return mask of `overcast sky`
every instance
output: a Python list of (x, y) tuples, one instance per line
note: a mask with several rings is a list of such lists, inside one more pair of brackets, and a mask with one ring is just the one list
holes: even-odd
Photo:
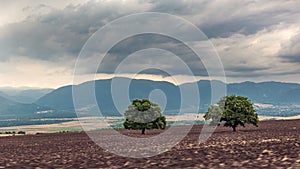
[[(224, 67), (227, 82), (253, 81), (257, 82), (264, 81), (300, 82), (300, 1), (276, 0), (272, 1), (266, 0), (248, 0), (208, 0), (204, 1), (198, 0), (111, 0), (95, 1), (63, 0), (20, 0), (16, 1), (8, 0), (1, 0), (0, 13), (0, 86), (6, 86), (19, 87), (23, 86), (36, 87), (50, 87), (55, 88), (72, 83), (73, 79), (74, 66), (78, 55), (86, 41), (100, 28), (112, 21), (126, 15), (143, 12), (155, 12), (168, 13), (181, 17), (194, 24), (203, 31), (218, 53)], [(118, 56), (130, 54), (144, 48), (155, 48), (154, 43), (167, 50), (172, 46), (183, 46), (171, 39), (144, 36), (128, 39), (122, 42), (119, 48), (114, 48), (106, 59), (108, 63), (115, 64), (118, 60)], [(183, 60), (189, 64), (193, 70), (197, 79), (218, 79), (218, 77), (210, 77), (202, 70), (206, 67), (194, 61), (192, 55), (183, 47), (174, 54), (183, 54)], [(153, 70), (148, 72), (138, 78), (146, 78), (171, 81), (172, 77)], [(82, 69), (82, 81), (94, 77), (87, 68), (95, 61), (92, 57), (86, 59), (87, 67)], [(96, 76), (100, 78), (110, 78), (114, 75), (109, 64)], [(159, 64), (154, 62), (157, 58), (152, 58), (144, 52), (139, 52), (140, 55), (145, 54), (149, 60), (145, 62), (130, 63), (134, 65), (127, 67), (144, 67), (143, 63)], [(159, 66), (163, 69), (165, 67), (176, 71), (176, 62)], [(190, 80), (189, 76), (178, 73), (177, 77), (181, 78), (182, 82)], [(139, 24), (135, 22), (131, 23), (125, 23), (121, 30), (126, 32), (126, 25)], [(131, 69), (127, 72), (123, 72), (123, 76), (129, 76)], [(98, 43), (103, 45), (110, 39), (106, 39)], [(154, 25), (155, 29), (161, 28), (159, 25)], [(195, 46), (202, 44), (195, 42)], [(160, 63), (164, 63), (163, 59)]]

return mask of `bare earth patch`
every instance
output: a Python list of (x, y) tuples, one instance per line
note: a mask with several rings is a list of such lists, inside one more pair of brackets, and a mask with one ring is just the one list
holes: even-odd
[[(0, 168), (21, 168), (23, 167), (34, 168), (38, 167), (43, 168), (132, 168), (229, 168), (290, 168), (300, 169), (300, 120), (279, 120), (277, 121), (264, 121), (260, 123), (258, 128), (250, 126), (243, 128), (238, 128), (238, 132), (233, 133), (230, 128), (218, 127), (214, 134), (204, 143), (199, 144), (198, 140), (202, 125), (195, 125), (187, 136), (176, 146), (169, 151), (154, 157), (137, 159), (117, 156), (105, 150), (98, 146), (83, 132), (29, 135), (22, 136), (0, 137)], [(159, 134), (159, 130), (146, 131), (146, 136), (141, 136), (139, 131), (134, 131), (120, 130), (119, 132), (132, 137), (149, 137)]]

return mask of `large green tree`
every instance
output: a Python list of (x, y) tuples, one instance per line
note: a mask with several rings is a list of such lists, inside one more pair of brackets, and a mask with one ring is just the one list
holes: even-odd
[(125, 129), (142, 130), (142, 134), (145, 134), (145, 130), (148, 129), (165, 129), (166, 125), (166, 120), (165, 116), (162, 116), (161, 109), (158, 104), (151, 102), (147, 99), (136, 99), (134, 100), (133, 100), (131, 105), (129, 105), (127, 110), (125, 112), (125, 121), (123, 124)]
[(212, 120), (212, 124), (221, 123), (219, 122), (225, 121), (224, 126), (228, 127), (232, 127), (233, 131), (235, 132), (238, 125), (245, 127), (245, 124), (251, 124), (257, 127), (258, 125), (258, 116), (251, 101), (246, 97), (240, 96), (233, 95), (229, 96), (226, 96), (220, 99), (220, 101), (215, 105), (210, 106), (208, 110), (209, 111), (205, 113), (204, 118), (207, 120), (211, 119)]

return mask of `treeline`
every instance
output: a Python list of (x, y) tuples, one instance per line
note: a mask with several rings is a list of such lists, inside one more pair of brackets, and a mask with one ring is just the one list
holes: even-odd
[(17, 131), (19, 132), (13, 131), (5, 131), (1, 132), (0, 130), (0, 134), (26, 134), (26, 132), (24, 131)]

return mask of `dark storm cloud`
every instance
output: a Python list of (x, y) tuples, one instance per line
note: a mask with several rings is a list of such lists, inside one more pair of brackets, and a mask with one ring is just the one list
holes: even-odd
[[(199, 26), (203, 31), (209, 38), (216, 37), (229, 37), (237, 33), (241, 34), (248, 35), (254, 34), (264, 29), (267, 29), (275, 25), (282, 23), (287, 23), (291, 22), (292, 23), (300, 21), (298, 18), (300, 13), (299, 10), (295, 10), (291, 9), (291, 10), (285, 8), (281, 9), (275, 8), (268, 11), (264, 11), (256, 13), (257, 12), (250, 13), (244, 16), (241, 10), (240, 15), (234, 16), (230, 16), (230, 14), (224, 14), (224, 21), (220, 21), (209, 25), (204, 24)], [(247, 8), (247, 4), (246, 6), (240, 8)], [(250, 4), (248, 8), (251, 8)], [(231, 11), (234, 12), (236, 11)]]
[(231, 67), (226, 69), (226, 70), (234, 72), (245, 73), (252, 73), (262, 71), (270, 69), (267, 67), (255, 67), (239, 66), (233, 66)]
[(267, 0), (257, 1), (239, 1), (225, 0), (221, 1), (215, 0), (199, 1), (193, 0), (189, 1), (179, 0), (167, 0), (165, 1), (155, 0), (151, 1), (154, 5), (152, 11), (165, 12), (170, 13), (184, 17), (197, 25), (209, 38), (216, 37), (228, 37), (236, 33), (244, 34), (245, 35), (254, 34), (261, 30), (283, 22), (288, 23), (295, 23), (295, 21), (299, 22), (300, 14), (299, 8), (300, 4), (300, 1), (293, 1), (275, 0), (271, 2)]
[[(221, 23), (217, 23), (213, 25), (209, 25), (207, 26), (205, 25), (200, 27), (203, 32), (210, 38), (222, 37), (223, 38), (229, 37), (233, 35), (238, 33), (240, 34), (249, 35), (254, 34), (263, 29), (266, 28), (271, 25), (278, 24), (278, 21), (270, 21), (269, 22), (268, 17), (264, 18), (259, 18), (262, 16), (254, 16), (250, 18), (248, 19), (250, 20), (245, 20), (248, 18), (241, 18), (233, 20), (229, 20), (228, 22)], [(257, 21), (259, 20), (263, 20), (264, 21)], [(265, 22), (263, 19), (266, 19)]]
[[(148, 12), (146, 11), (169, 13), (182, 17), (192, 22), (206, 34), (211, 39), (225, 38), (230, 41), (236, 41), (233, 36), (239, 34), (247, 36), (254, 35), (263, 30), (268, 30), (279, 24), (283, 23), (287, 26), (300, 23), (300, 10), (299, 12), (300, 1), (292, 1), (278, 0), (270, 1), (266, 0), (258, 1), (241, 1), (223, 0), (225, 1), (211, 0), (202, 1), (194, 0), (189, 1), (181, 0), (148, 0), (142, 1), (139, 0), (135, 1), (100, 1), (102, 2), (90, 1), (75, 6), (70, 5), (62, 9), (56, 9), (43, 4), (37, 7), (43, 9), (43, 13), (35, 13), (27, 17), (24, 21), (11, 24), (0, 27), (0, 60), (5, 60), (11, 57), (28, 57), (34, 59), (56, 61), (63, 57), (68, 57), (64, 61), (68, 62), (70, 57), (75, 60), (86, 41), (93, 33), (107, 23), (122, 16), (138, 12)], [(137, 37), (127, 39), (114, 48), (109, 52), (104, 60), (106, 63), (99, 72), (111, 73), (123, 57), (142, 49), (149, 48), (158, 48), (167, 50), (181, 57), (192, 69), (196, 75), (206, 76), (207, 72), (201, 61), (197, 60), (192, 51), (183, 45), (171, 39), (153, 36)], [(232, 75), (239, 76), (259, 76), (263, 74), (272, 73), (270, 66), (257, 66), (247, 60), (242, 65), (231, 66), (231, 60), (241, 55), (242, 47), (238, 49), (233, 47), (235, 43), (231, 43), (227, 49), (231, 51), (219, 57), (223, 58), (231, 58), (223, 62), (228, 73), (232, 72)], [(300, 42), (300, 36), (298, 35), (290, 40), (289, 44), (282, 44), (282, 49), (276, 57), (280, 57), (286, 62), (300, 62)], [(254, 60), (260, 57), (260, 55), (252, 56)], [(126, 26), (125, 24), (122, 31), (126, 31)], [(156, 73), (156, 71), (148, 71), (148, 73)], [(177, 65), (173, 65), (175, 70)], [(126, 23), (130, 25), (135, 23)]]
[(153, 4), (153, 9), (152, 7), (151, 11), (156, 12), (169, 13), (182, 16), (183, 15), (193, 15), (198, 13), (202, 11), (206, 8), (209, 3), (209, 1), (198, 1), (190, 0), (192, 1), (176, 0), (150, 0), (149, 2)]
[[(97, 73), (113, 73), (117, 67), (126, 57), (135, 52), (145, 49), (153, 48), (165, 50), (170, 52), (179, 57), (191, 70), (195, 75), (202, 76), (208, 76), (207, 71), (200, 58), (187, 46), (181, 42), (173, 38), (161, 35), (149, 33), (150, 34), (145, 34), (133, 36), (123, 40), (114, 46), (103, 59), (101, 64), (98, 69)], [(148, 60), (148, 62), (160, 62), (155, 60), (148, 56), (143, 56), (133, 62), (132, 64), (133, 68), (136, 64), (142, 63), (142, 60)], [(159, 75), (166, 76), (166, 74), (160, 71), (149, 70), (142, 72), (146, 74), (151, 74), (156, 73)], [(178, 69), (177, 65), (172, 65), (172, 59), (170, 59), (169, 64), (173, 66), (174, 73)], [(153, 53), (153, 55), (157, 55), (157, 53)], [(163, 54), (162, 52), (158, 54)], [(177, 73), (180, 74), (180, 71)]]
[(272, 72), (272, 75), (273, 74), (275, 73), (273, 72), (271, 67), (265, 66), (253, 65), (245, 64), (242, 64), (238, 65), (233, 65), (229, 67), (225, 67), (226, 76), (229, 77), (249, 77), (260, 77), (270, 73), (265, 73), (267, 72)]
[[(121, 4), (114, 1), (110, 3), (99, 3), (92, 1), (75, 6), (71, 5), (61, 10), (48, 7), (43, 4), (43, 10), (48, 12), (40, 14), (34, 14), (30, 16), (22, 22), (3, 26), (0, 30), (1, 58), (5, 57), (22, 55), (23, 56), (34, 57), (45, 60), (68, 55), (77, 56), (81, 48), (87, 39), (99, 28), (105, 24), (121, 16), (132, 13), (142, 11), (149, 11), (169, 13), (184, 17), (195, 23), (210, 37), (227, 37), (235, 33), (252, 34), (260, 30), (281, 22), (292, 22), (299, 17), (299, 11), (296, 7), (300, 2), (274, 1), (261, 1), (257, 2), (251, 1), (195, 1), (169, 0), (165, 1), (155, 0), (139, 1), (133, 3), (131, 8), (130, 3)], [(144, 4), (149, 4), (150, 8), (143, 8)]]
[(122, 4), (114, 3), (103, 4), (92, 1), (87, 2), (87, 3), (75, 6), (71, 5), (61, 10), (49, 8), (49, 12), (45, 14), (33, 14), (27, 17), (24, 21), (12, 24), (6, 25), (0, 28), (0, 42), (1, 58), (2, 60), (12, 56), (25, 56), (45, 60), (54, 60), (58, 57), (67, 56), (71, 56), (76, 57), (86, 41), (95, 31), (108, 22), (114, 19), (130, 12), (134, 12), (139, 10), (126, 9), (128, 8)]

